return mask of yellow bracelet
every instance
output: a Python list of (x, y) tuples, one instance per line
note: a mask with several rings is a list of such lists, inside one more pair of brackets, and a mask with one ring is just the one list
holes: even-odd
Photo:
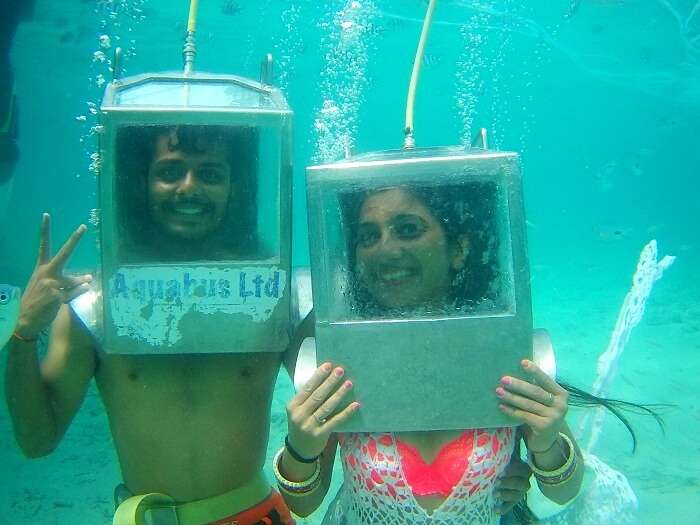
[(532, 451), (528, 451), (528, 464), (535, 475), (536, 479), (546, 485), (554, 486), (562, 484), (569, 480), (575, 472), (578, 465), (576, 450), (572, 441), (566, 434), (559, 432), (559, 438), (563, 439), (569, 448), (569, 452), (565, 463), (560, 467), (551, 471), (541, 469), (534, 464), (534, 455)]
[(283, 447), (275, 454), (273, 461), (273, 472), (279, 487), (282, 492), (293, 495), (302, 495), (310, 493), (320, 485), (320, 460), (316, 458), (315, 465), (315, 469), (311, 476), (306, 480), (299, 482), (290, 481), (283, 476), (280, 471), (279, 466), (285, 447)]

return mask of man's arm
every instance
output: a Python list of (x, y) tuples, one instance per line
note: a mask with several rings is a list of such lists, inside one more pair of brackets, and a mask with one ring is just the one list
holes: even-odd
[(39, 361), (35, 341), (26, 342), (13, 337), (8, 345), (8, 358), (5, 379), (6, 398), (13, 425), (15, 436), (19, 446), (27, 457), (42, 457), (53, 451), (57, 446), (82, 402), (95, 369), (95, 351), (90, 337), (67, 305), (63, 305), (52, 325), (48, 351), (44, 359)]
[[(19, 317), (8, 350), (8, 359), (5, 377), (6, 398), (18, 444), (28, 457), (45, 456), (56, 447), (83, 399), (90, 379), (94, 375), (95, 359), (91, 339), (80, 327), (80, 323), (72, 316), (68, 303), (88, 290), (92, 279), (91, 275), (69, 276), (63, 274), (64, 266), (86, 230), (82, 224), (64, 244), (55, 256), (51, 258), (50, 216), (45, 213), (42, 218), (37, 264), (22, 296)], [(51, 325), (53, 326), (46, 358), (40, 364), (36, 348), (39, 334)]]

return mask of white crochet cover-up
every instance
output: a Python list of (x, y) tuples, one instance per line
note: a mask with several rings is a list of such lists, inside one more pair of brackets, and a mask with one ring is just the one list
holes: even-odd
[(344, 482), (323, 521), (324, 525), (498, 525), (499, 517), (494, 511), (494, 487), (497, 477), (507, 466), (513, 453), (516, 433), (514, 428), (474, 429), (474, 446), (464, 473), (448, 498), (431, 514), (420, 506), (405, 478), (393, 433), (354, 433), (341, 435), (341, 455), (344, 473)]

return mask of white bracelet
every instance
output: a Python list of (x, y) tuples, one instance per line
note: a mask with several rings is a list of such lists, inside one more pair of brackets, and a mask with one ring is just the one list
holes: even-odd
[(279, 466), (285, 447), (283, 447), (275, 454), (273, 461), (273, 472), (279, 487), (282, 492), (293, 495), (303, 495), (311, 492), (317, 488), (320, 484), (320, 460), (316, 458), (314, 471), (308, 479), (300, 482), (291, 481), (285, 478), (281, 473)]

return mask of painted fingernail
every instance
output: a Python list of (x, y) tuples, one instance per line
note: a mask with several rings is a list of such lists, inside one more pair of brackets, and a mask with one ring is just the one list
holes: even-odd
[(342, 377), (344, 373), (344, 371), (342, 368), (338, 367), (339, 368), (336, 368), (334, 372), (337, 377)]
[(521, 362), (522, 366), (525, 368), (529, 368), (531, 364), (531, 362), (527, 359), (523, 359)]
[(503, 404), (499, 404), (499, 409), (504, 410), (502, 411), (506, 411), (507, 410), (507, 406)]
[(353, 410), (356, 411), (360, 409), (361, 405), (359, 402), (356, 402), (353, 407)]
[(345, 381), (344, 386), (347, 389), (351, 389), (353, 385), (351, 381), (347, 380), (349, 381)]
[(505, 390), (501, 387), (497, 387), (496, 390), (496, 395), (499, 397), (503, 397), (505, 394)]
[(511, 384), (512, 380), (513, 379), (507, 376), (504, 376), (501, 380), (502, 383), (507, 385)]
[(324, 363), (321, 368), (322, 368), (323, 371), (328, 372), (330, 371), (332, 367), (331, 368), (331, 363)]

